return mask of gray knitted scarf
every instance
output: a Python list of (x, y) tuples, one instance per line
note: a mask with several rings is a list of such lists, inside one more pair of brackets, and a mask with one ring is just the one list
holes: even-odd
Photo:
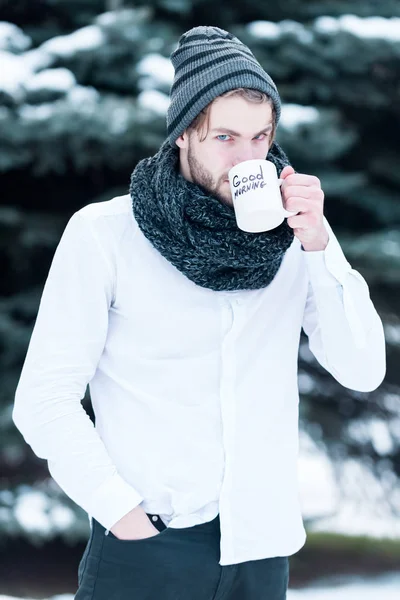
[[(134, 216), (142, 232), (155, 248), (174, 266), (197, 285), (217, 291), (252, 290), (268, 286), (276, 275), (286, 251), (292, 243), (293, 233), (286, 221), (273, 230), (261, 233), (247, 233), (237, 227), (233, 208), (223, 203), (199, 186), (186, 180), (179, 172), (179, 152), (166, 141), (155, 156), (140, 161), (132, 173), (130, 188)], [(277, 166), (278, 175), (285, 165), (291, 164), (282, 150), (275, 142), (266, 157)]]

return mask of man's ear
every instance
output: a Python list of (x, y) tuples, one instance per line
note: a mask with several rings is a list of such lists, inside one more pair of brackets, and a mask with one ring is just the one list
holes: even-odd
[(189, 137), (186, 129), (176, 140), (175, 142), (178, 147), (182, 149), (186, 149), (188, 146), (188, 139)]

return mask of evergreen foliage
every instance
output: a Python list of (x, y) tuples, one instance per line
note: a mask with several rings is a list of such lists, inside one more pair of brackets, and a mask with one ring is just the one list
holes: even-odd
[[(400, 378), (397, 371), (400, 358), (400, 317), (397, 298), (400, 284), (400, 171), (398, 167), (399, 111), (400, 3), (394, 0), (338, 0), (267, 2), (234, 0), (226, 5), (205, 0), (154, 0), (150, 1), (110, 0), (0, 0), (0, 172), (2, 180), (0, 211), (0, 423), (0, 460), (4, 490), (0, 492), (0, 528), (11, 534), (19, 531), (18, 519), (10, 508), (17, 495), (41, 486), (47, 475), (45, 463), (35, 458), (11, 422), (13, 396), (35, 318), (41, 291), (58, 239), (71, 213), (89, 202), (103, 200), (128, 190), (130, 172), (138, 160), (155, 152), (166, 136), (165, 113), (172, 74), (168, 58), (180, 35), (191, 26), (210, 23), (230, 30), (246, 42), (278, 85), (284, 104), (278, 138), (297, 170), (320, 176), (326, 196), (326, 213), (341, 241), (349, 261), (367, 277), (373, 299), (384, 320), (387, 335), (388, 375), (380, 390), (365, 395), (342, 388), (314, 361), (303, 340), (299, 363), (302, 398), (302, 425), (339, 465), (348, 456), (363, 462), (377, 475), (393, 508), (400, 509), (395, 491), (400, 475)], [(369, 426), (379, 420), (385, 424), (391, 445), (382, 453)], [(48, 497), (77, 511), (82, 525), (82, 514), (57, 490), (45, 487)], [(66, 519), (65, 532), (72, 530)]]

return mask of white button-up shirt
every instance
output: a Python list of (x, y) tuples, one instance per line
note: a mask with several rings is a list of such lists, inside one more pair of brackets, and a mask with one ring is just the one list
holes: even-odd
[[(43, 292), (39, 311), (17, 390), (13, 418), (24, 437), (38, 456), (47, 459), (51, 475), (73, 500), (108, 529), (140, 502), (145, 512), (158, 514), (169, 527), (182, 528), (209, 521), (219, 514), (221, 526), (220, 565), (296, 553), (305, 542), (296, 475), (298, 447), (298, 386), (297, 379), (299, 340), (302, 326), (308, 336), (310, 348), (318, 360), (343, 386), (362, 391), (374, 390), (385, 375), (384, 335), (381, 322), (371, 302), (365, 280), (348, 264), (331, 229), (329, 244), (324, 252), (305, 252), (295, 237), (271, 285), (255, 291), (217, 292), (197, 286), (169, 263), (145, 238), (134, 219), (129, 196), (121, 196), (106, 202), (89, 204), (72, 216), (57, 248)], [(81, 405), (88, 382), (96, 418), (95, 428)]]

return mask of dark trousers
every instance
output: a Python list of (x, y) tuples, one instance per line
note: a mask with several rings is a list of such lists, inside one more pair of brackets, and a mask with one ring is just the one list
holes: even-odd
[(167, 528), (157, 515), (148, 515), (160, 534), (146, 539), (132, 540), (119, 540), (110, 532), (107, 536), (103, 526), (93, 519), (91, 534), (79, 566), (78, 575), (79, 587), (74, 600), (285, 600), (288, 581), (288, 557), (280, 557), (254, 560), (232, 565), (220, 566), (219, 561), (220, 525), (218, 516), (211, 522), (181, 529)]

